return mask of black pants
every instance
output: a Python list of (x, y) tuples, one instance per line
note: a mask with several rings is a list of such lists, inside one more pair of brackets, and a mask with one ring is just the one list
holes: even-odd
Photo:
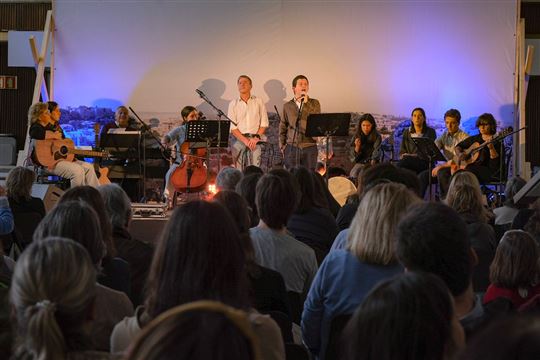
[[(440, 169), (436, 177), (431, 177), (431, 183), (434, 184), (438, 183), (440, 189), (441, 195), (443, 198), (446, 196), (451, 179), (451, 168), (447, 167), (449, 168), (444, 168)], [(427, 189), (429, 184), (429, 177), (431, 174), (431, 170), (428, 169), (422, 172), (418, 175), (420, 182), (420, 187), (422, 196), (426, 196), (425, 195), (426, 190), (430, 191), (430, 189)]]
[(286, 170), (296, 166), (303, 166), (310, 170), (314, 170), (317, 163), (317, 155), (318, 153), (316, 145), (304, 148), (300, 148), (290, 145), (286, 145), (284, 152), (284, 163)]

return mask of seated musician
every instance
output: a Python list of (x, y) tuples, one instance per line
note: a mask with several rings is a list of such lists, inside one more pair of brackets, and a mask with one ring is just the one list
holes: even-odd
[(434, 141), (436, 137), (436, 133), (434, 129), (426, 125), (426, 118), (425, 111), (421, 108), (416, 108), (412, 110), (411, 119), (412, 123), (410, 127), (404, 130), (399, 154), (400, 156), (400, 160), (397, 164), (397, 166), (411, 170), (418, 174), (428, 168), (429, 164), (428, 160), (423, 158), (416, 145), (412, 139), (419, 137), (426, 137)]
[(100, 133), (100, 146), (103, 147), (106, 143), (105, 139), (107, 138), (109, 130), (112, 129), (124, 128), (127, 131), (134, 131), (139, 130), (135, 126), (130, 123), (129, 113), (128, 109), (124, 106), (119, 106), (115, 112), (115, 120), (108, 123), (103, 126)]
[[(28, 117), (31, 124), (29, 131), (30, 137), (34, 140), (60, 140), (65, 139), (64, 133), (58, 122), (61, 114), (58, 104), (54, 102), (44, 103), (39, 102), (34, 104), (29, 108)], [(73, 161), (62, 160), (56, 163), (52, 168), (47, 169), (54, 174), (69, 179), (72, 187), (83, 185), (87, 185), (97, 187), (99, 182), (92, 164), (82, 161), (74, 159)], [(40, 154), (36, 154), (35, 148), (32, 154), (32, 158), (35, 163), (39, 163)], [(44, 154), (47, 155), (52, 157), (52, 154)]]
[(181, 150), (181, 146), (184, 142), (186, 137), (186, 122), (200, 119), (199, 118), (199, 112), (194, 106), (186, 106), (182, 109), (181, 113), (183, 124), (173, 129), (163, 137), (163, 144), (166, 146), (175, 145), (176, 153), (176, 159), (171, 165), (165, 176), (165, 183), (164, 196), (168, 201), (172, 197), (175, 191), (174, 186), (170, 183), (170, 178), (176, 168), (182, 163), (183, 157)]
[(419, 174), (422, 195), (424, 194), (429, 184), (429, 176), (432, 175), (432, 183), (439, 183), (441, 194), (444, 198), (446, 194), (450, 183), (451, 175), (451, 166), (452, 160), (455, 156), (455, 146), (470, 136), (460, 128), (461, 113), (456, 109), (450, 109), (444, 114), (444, 118), (446, 129), (435, 141), (436, 146), (442, 151), (444, 156), (448, 161), (438, 165), (432, 169), (428, 169)]
[[(502, 158), (501, 154), (502, 144), (499, 140), (482, 148), (478, 153), (478, 158), (474, 161), (465, 165), (460, 164), (462, 168), (475, 174), (480, 183), (484, 183), (489, 182), (492, 177), (500, 168), (500, 162)], [(456, 155), (459, 159), (463, 160), (467, 159), (466, 150), (473, 146), (480, 145), (491, 140), (496, 132), (496, 121), (492, 114), (488, 113), (481, 114), (476, 122), (476, 126), (479, 130), (479, 134), (468, 138), (459, 143), (456, 147)]]
[(360, 117), (350, 149), (350, 158), (354, 165), (350, 172), (350, 177), (356, 179), (363, 167), (369, 164), (373, 165), (379, 161), (382, 138), (376, 128), (376, 123), (374, 118), (371, 114), (367, 113)]

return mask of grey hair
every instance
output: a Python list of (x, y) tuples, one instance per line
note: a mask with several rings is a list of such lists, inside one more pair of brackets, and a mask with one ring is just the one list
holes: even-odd
[(224, 167), (218, 174), (216, 178), (216, 187), (220, 190), (230, 190), (235, 191), (237, 183), (241, 180), (243, 176), (242, 172), (238, 169), (231, 167)]
[(513, 198), (518, 191), (526, 184), (526, 181), (522, 178), (518, 176), (514, 176), (508, 180), (505, 186), (505, 205), (509, 206), (513, 206), (514, 205)]
[(53, 238), (49, 237), (41, 241), (32, 243), (22, 254), (15, 265), (10, 292), (10, 300), (16, 313), (19, 339), (15, 358), (25, 358), (25, 353), (35, 359), (65, 359), (68, 351), (77, 350), (84, 346), (86, 336), (84, 324), (96, 295), (96, 272), (88, 253), (83, 247), (72, 240), (58, 237)]
[(48, 106), (46, 103), (38, 102), (31, 105), (28, 111), (28, 119), (31, 124), (33, 124), (37, 122), (42, 112), (47, 111), (48, 111)]
[(113, 228), (126, 228), (132, 215), (131, 205), (131, 201), (123, 189), (117, 184), (106, 184), (108, 185), (99, 186), (98, 190), (103, 198), (107, 212), (112, 224)]

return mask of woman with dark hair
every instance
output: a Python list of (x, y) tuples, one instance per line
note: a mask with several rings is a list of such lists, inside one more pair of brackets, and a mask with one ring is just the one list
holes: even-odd
[(145, 307), (138, 307), (134, 317), (127, 318), (117, 324), (111, 337), (112, 352), (124, 351), (144, 326), (164, 312), (176, 306), (203, 299), (219, 301), (227, 305), (250, 312), (250, 320), (255, 332), (259, 338), (265, 359), (284, 359), (284, 348), (279, 329), (273, 320), (250, 309), (247, 278), (245, 271), (245, 256), (240, 243), (238, 229), (230, 214), (220, 204), (201, 201), (192, 201), (181, 206), (174, 211), (164, 231), (155, 253), (150, 272)]
[(375, 119), (371, 114), (367, 113), (360, 117), (353, 140), (351, 143), (350, 156), (351, 161), (354, 165), (350, 172), (350, 177), (356, 179), (359, 173), (366, 164), (370, 164), (373, 165), (379, 161), (381, 155), (380, 151), (382, 139), (381, 135), (377, 130)]
[(168, 359), (183, 360), (205, 360), (209, 359), (232, 360), (263, 360), (258, 338), (252, 328), (248, 313), (214, 301), (206, 301), (202, 300), (175, 307), (165, 312), (151, 322), (141, 333), (137, 338), (126, 357), (127, 360), (161, 360)]
[(426, 137), (435, 142), (436, 134), (435, 130), (427, 125), (426, 120), (426, 115), (424, 109), (420, 108), (414, 108), (411, 114), (411, 126), (403, 131), (402, 141), (401, 143), (399, 155), (400, 155), (400, 160), (397, 164), (397, 166), (411, 170), (418, 174), (429, 167), (428, 159), (422, 156), (413, 140), (415, 138), (422, 137)]
[(249, 234), (249, 216), (247, 202), (240, 195), (233, 191), (224, 190), (219, 192), (214, 196), (213, 200), (224, 206), (232, 216), (239, 229), (241, 245), (243, 249), (246, 259), (246, 267), (250, 285), (251, 295), (255, 309), (263, 313), (271, 311), (278, 311), (290, 317), (290, 312), (283, 278), (278, 272), (261, 266), (256, 263), (254, 250)]
[(340, 204), (334, 197), (330, 191), (328, 186), (325, 181), (322, 175), (316, 171), (309, 171), (314, 180), (314, 199), (315, 203), (320, 204), (320, 207), (327, 208), (335, 219), (339, 212), (341, 208)]
[(171, 165), (165, 176), (165, 188), (163, 194), (168, 201), (171, 201), (175, 191), (174, 187), (170, 181), (170, 178), (176, 169), (182, 162), (184, 157), (181, 151), (181, 147), (186, 138), (187, 122), (199, 120), (200, 115), (197, 109), (192, 106), (186, 106), (181, 110), (182, 124), (168, 132), (162, 139), (164, 146), (170, 146), (175, 145), (176, 153), (175, 160)]
[[(493, 175), (497, 173), (500, 169), (502, 160), (504, 156), (504, 149), (501, 141), (496, 141), (481, 149), (478, 153), (478, 158), (473, 162), (465, 166), (464, 170), (471, 172), (476, 176), (481, 184), (489, 181)], [(466, 150), (489, 141), (493, 140), (496, 130), (496, 121), (492, 114), (488, 113), (484, 113), (477, 118), (476, 126), (479, 130), (479, 134), (474, 136), (469, 137), (456, 145), (456, 157), (462, 160), (466, 160)]]
[(536, 295), (540, 294), (540, 268), (539, 264), (540, 252), (537, 242), (526, 232), (519, 230), (510, 230), (505, 233), (499, 244), (494, 258), (490, 268), (490, 278), (491, 282), (484, 296), (484, 303), (486, 304), (498, 298), (502, 297), (508, 299), (516, 309)]
[(106, 247), (106, 253), (102, 259), (101, 264), (102, 271), (98, 276), (98, 282), (103, 285), (115, 290), (121, 291), (130, 297), (131, 283), (129, 265), (126, 261), (120, 258), (116, 257), (117, 252), (112, 239), (112, 228), (110, 218), (108, 215), (102, 196), (97, 189), (89, 186), (81, 186), (70, 189), (64, 193), (60, 199), (58, 204), (70, 201), (81, 201), (88, 205), (94, 210), (98, 217), (101, 231), (101, 239), (104, 243)]
[(308, 169), (304, 167), (291, 168), (291, 173), (296, 179), (299, 185), (299, 204), (287, 223), (287, 230), (291, 232), (295, 238), (309, 246), (315, 251), (319, 265), (330, 249), (331, 245), (339, 231), (335, 220), (325, 204), (316, 203), (314, 178)]
[[(106, 247), (102, 239), (100, 223), (97, 215), (90, 205), (82, 201), (64, 201), (51, 210), (39, 225), (34, 234), (34, 242), (39, 242), (49, 236), (57, 236), (71, 239), (80, 244), (88, 251), (96, 272), (100, 273), (102, 260), (106, 253)], [(105, 351), (109, 351), (109, 339), (114, 325), (123, 318), (133, 314), (133, 306), (126, 294), (101, 285), (97, 284), (97, 295), (95, 301), (95, 307), (91, 324), (91, 331), (96, 348)]]
[(90, 329), (88, 327), (97, 297), (95, 270), (87, 251), (80, 245), (71, 240), (63, 238), (47, 238), (32, 244), (24, 251), (16, 265), (10, 292), (10, 299), (15, 313), (18, 338), (14, 358), (21, 359), (110, 359), (110, 354), (93, 351)]
[(250, 227), (256, 227), (259, 223), (259, 217), (255, 200), (256, 194), (256, 188), (258, 180), (263, 176), (262, 174), (254, 173), (249, 175), (245, 175), (236, 185), (235, 191), (243, 197), (247, 202), (249, 211), (250, 219)]
[(427, 359), (434, 360), (451, 359), (464, 345), (464, 333), (455, 313), (453, 301), (449, 292), (443, 281), (434, 275), (426, 273), (408, 272), (404, 274), (382, 283), (372, 290), (349, 321), (344, 335), (346, 355), (343, 359), (386, 360), (396, 359), (409, 360)]

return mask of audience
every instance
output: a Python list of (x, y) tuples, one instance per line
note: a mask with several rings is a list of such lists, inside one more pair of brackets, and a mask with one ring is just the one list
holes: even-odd
[(531, 213), (529, 217), (524, 226), (524, 230), (530, 233), (534, 237), (536, 241), (540, 244), (540, 197), (533, 204)]
[(113, 244), (116, 249), (118, 257), (129, 263), (131, 283), (130, 298), (135, 306), (139, 305), (144, 301), (144, 297), (143, 293), (153, 255), (154, 249), (152, 245), (144, 242), (132, 237), (128, 229), (131, 219), (131, 203), (129, 198), (125, 191), (118, 184), (108, 184), (97, 188), (102, 197), (105, 205), (107, 215), (112, 225), (112, 234)]
[(334, 218), (328, 209), (326, 198), (323, 199), (315, 197), (315, 186), (314, 179), (309, 170), (304, 167), (291, 168), (291, 172), (296, 179), (299, 185), (299, 192), (297, 195), (299, 199), (299, 204), (287, 223), (287, 230), (291, 232), (296, 239), (311, 247), (315, 252), (318, 262), (320, 264), (328, 252), (338, 232), (338, 228)]
[(91, 259), (84, 248), (71, 240), (60, 238), (45, 238), (30, 245), (21, 256), (16, 265), (10, 292), (10, 298), (16, 319), (17, 341), (14, 358), (21, 359), (110, 359), (109, 354), (94, 352), (95, 348), (92, 344), (91, 337), (95, 335), (89, 331), (88, 323), (96, 303), (97, 292), (96, 287), (96, 273)]
[(537, 242), (526, 232), (519, 230), (512, 230), (505, 233), (498, 246), (496, 252), (495, 257), (490, 267), (490, 278), (491, 282), (483, 299), (484, 303), (488, 303), (500, 297), (510, 300), (514, 308), (517, 308), (540, 293), (540, 251)]
[(473, 271), (473, 285), (475, 292), (485, 292), (489, 283), (489, 267), (493, 259), (497, 245), (496, 235), (494, 229), (487, 223), (490, 219), (492, 215), (484, 205), (484, 200), (479, 183), (476, 176), (472, 172), (463, 171), (455, 173), (449, 187), (446, 199), (448, 205), (458, 212), (461, 218), (465, 221), (471, 245), (476, 254), (478, 261)]
[(464, 347), (464, 336), (463, 329), (457, 319), (453, 301), (444, 282), (432, 274), (418, 272), (409, 272), (380, 284), (372, 290), (350, 320), (345, 332), (346, 346), (346, 359), (385, 360), (397, 359), (406, 360), (417, 360), (421, 359), (438, 360), (452, 359), (460, 349)]
[(263, 359), (284, 359), (284, 347), (279, 328), (271, 318), (250, 309), (247, 278), (245, 272), (245, 257), (240, 244), (238, 230), (230, 214), (220, 204), (201, 201), (192, 201), (181, 206), (174, 211), (164, 231), (163, 236), (157, 247), (153, 260), (148, 281), (148, 289), (145, 305), (138, 308), (134, 317), (126, 318), (116, 325), (111, 338), (111, 351), (116, 352), (126, 350), (141, 330), (151, 321), (173, 307), (198, 300), (215, 300), (238, 309), (249, 311), (249, 320), (261, 344)]
[[(88, 252), (96, 271), (101, 271), (101, 263), (106, 253), (106, 247), (101, 237), (100, 223), (96, 212), (88, 205), (81, 201), (64, 201), (51, 210), (39, 225), (34, 234), (34, 242), (39, 242), (49, 236), (57, 236), (71, 239), (83, 246)], [(110, 335), (115, 324), (125, 317), (133, 315), (133, 306), (128, 297), (123, 293), (98, 284), (96, 288), (97, 293), (91, 329), (92, 337), (98, 350), (108, 351)]]
[(232, 360), (257, 360), (263, 358), (257, 336), (252, 329), (248, 313), (214, 301), (198, 301), (175, 307), (165, 312), (148, 324), (136, 339), (134, 343), (126, 357), (127, 360), (161, 360), (166, 359), (185, 360), (205, 360), (209, 359)]
[(496, 208), (493, 210), (495, 217), (494, 221), (495, 225), (507, 226), (509, 228), (514, 218), (517, 214), (520, 208), (514, 203), (513, 198), (516, 193), (526, 184), (525, 180), (518, 176), (514, 176), (508, 180), (505, 186), (505, 200), (503, 206)]
[(352, 314), (368, 293), (378, 282), (403, 272), (403, 268), (397, 261), (394, 244), (394, 232), (398, 222), (410, 204), (421, 201), (402, 184), (380, 184), (367, 192), (362, 201), (350, 229), (346, 249), (338, 249), (330, 252), (319, 269), (308, 294), (302, 316), (302, 330), (304, 342), (313, 355), (320, 359), (325, 359), (326, 347), (330, 333), (330, 324), (333, 318), (345, 314)]
[(98, 282), (103, 285), (115, 290), (123, 292), (130, 297), (131, 284), (129, 264), (124, 260), (117, 257), (117, 251), (112, 239), (112, 230), (111, 221), (107, 214), (103, 199), (99, 192), (96, 188), (89, 186), (78, 186), (73, 187), (63, 194), (59, 201), (61, 203), (68, 201), (82, 201), (91, 207), (98, 216), (101, 232), (101, 240), (105, 243), (106, 249), (106, 253), (102, 259), (101, 264), (101, 271), (98, 275)]
[(236, 186), (243, 176), (242, 171), (238, 169), (231, 167), (226, 167), (221, 169), (216, 178), (216, 186), (218, 191), (225, 190), (235, 190)]
[(246, 175), (240, 180), (236, 186), (235, 191), (243, 197), (247, 202), (249, 210), (250, 216), (250, 227), (256, 227), (259, 223), (259, 218), (257, 209), (255, 201), (256, 190), (256, 186), (258, 181), (262, 176), (262, 174), (254, 173), (255, 174)]

